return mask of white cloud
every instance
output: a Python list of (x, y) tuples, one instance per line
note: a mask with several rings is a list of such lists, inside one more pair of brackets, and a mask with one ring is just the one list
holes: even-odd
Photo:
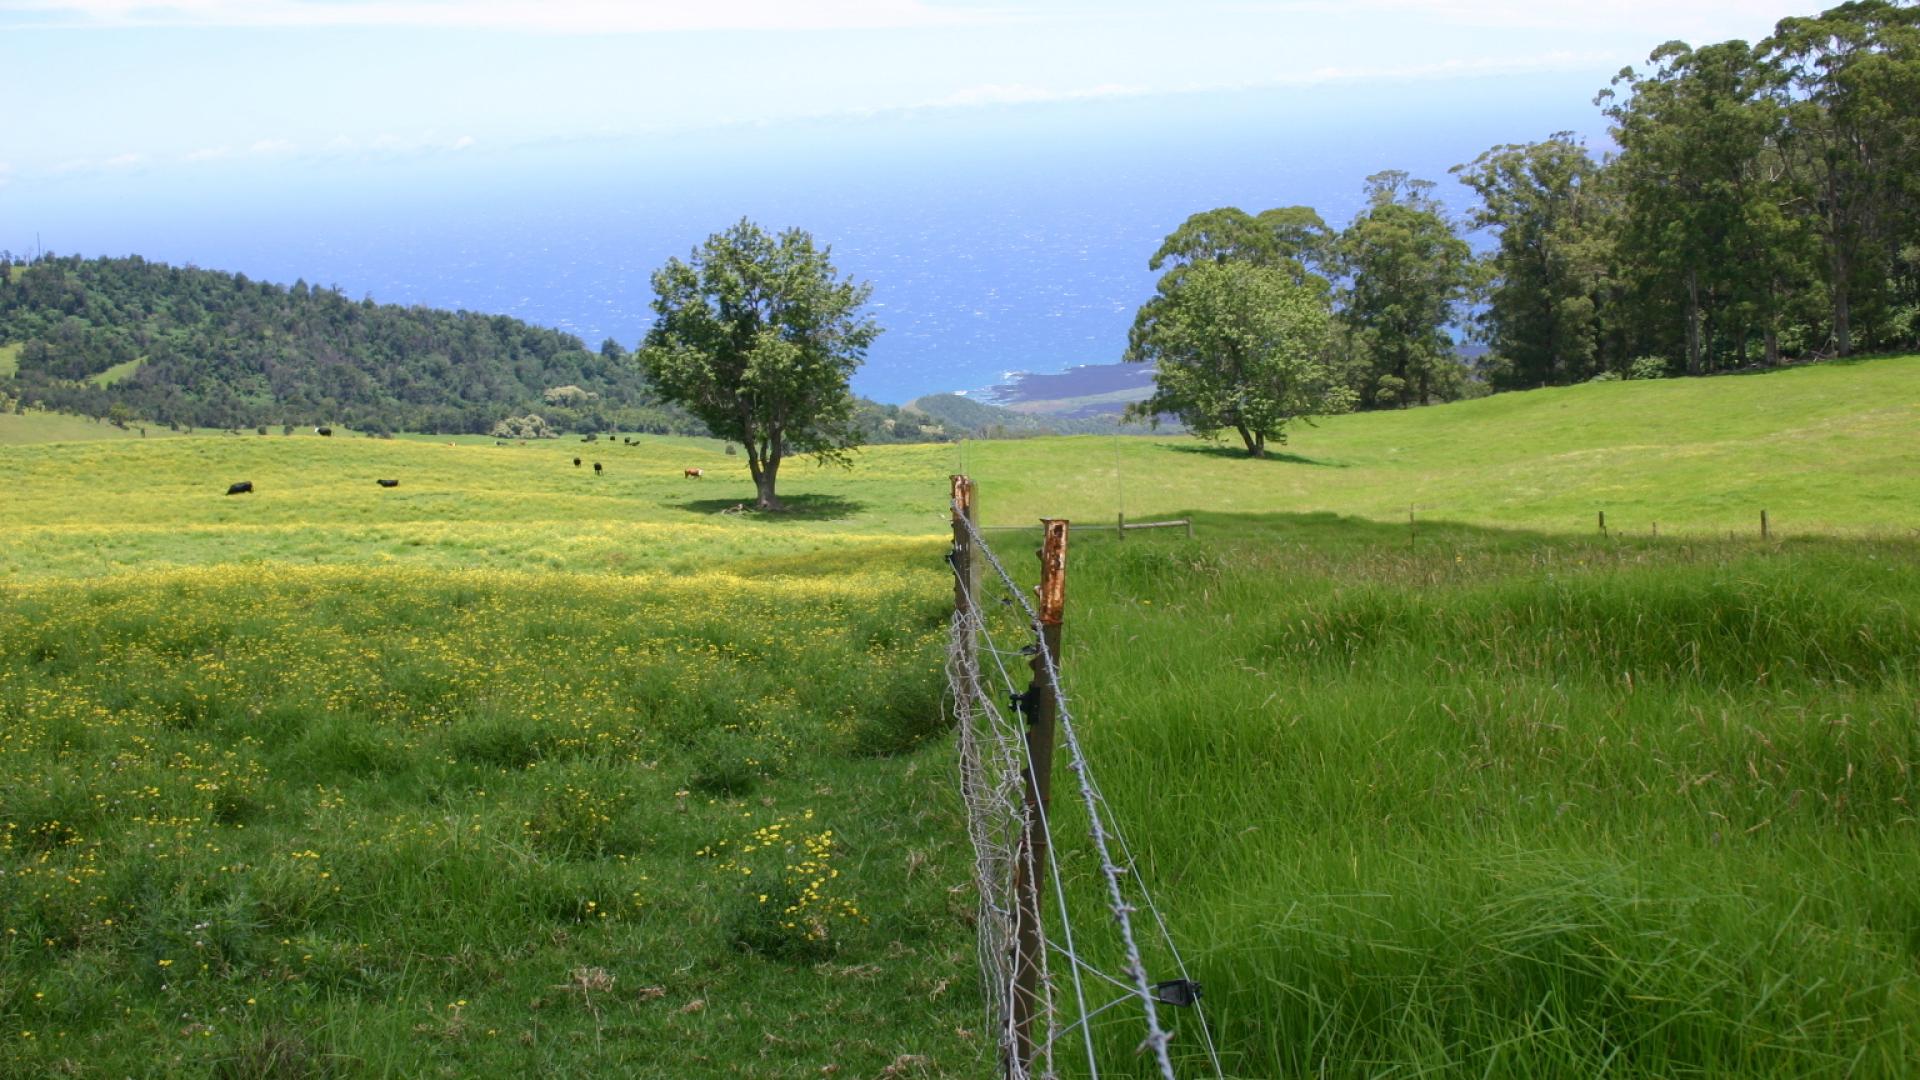
[(104, 159), (99, 163), (102, 168), (110, 170), (132, 168), (142, 165), (148, 159), (141, 153), (127, 152)]
[[(970, 86), (907, 108), (961, 108), (996, 105), (1041, 104), (1116, 98), (1266, 89), (1356, 81), (1416, 81), (1443, 78), (1587, 69), (1614, 60), (1613, 53), (1598, 50), (1589, 52), (1555, 51), (1529, 56), (1461, 59), (1414, 65), (1352, 66), (1329, 65), (1250, 80), (1193, 82), (1180, 85), (1154, 86), (1127, 84), (1105, 84), (1076, 88), (1052, 88), (1023, 84), (985, 84)], [(867, 114), (890, 110), (863, 110)]]
[(676, 0), (0, 0), (0, 10), (32, 15), (51, 25), (104, 27), (157, 26), (282, 28), (289, 27), (406, 27), (564, 33), (630, 33), (729, 30), (809, 30), (906, 28), (982, 21), (986, 13), (980, 8), (956, 8), (919, 0), (711, 0), (697, 4)]
[(469, 148), (476, 144), (476, 140), (470, 135), (462, 135), (452, 143), (451, 149), (457, 151)]
[(922, 103), (916, 107), (935, 108), (960, 108), (991, 105), (1026, 104), (1076, 101), (1102, 98), (1140, 96), (1154, 93), (1153, 87), (1110, 83), (1078, 88), (1052, 88), (1026, 84), (993, 83), (970, 86)]
[[(1652, 36), (1648, 47), (1673, 38), (1703, 37), (1717, 40), (1732, 32), (1763, 36), (1794, 6), (1781, 0), (1607, 0), (1606, 4), (1585, 0), (1331, 0), (1282, 0), (1276, 3), (1243, 5), (1241, 11), (1307, 10), (1362, 15), (1369, 12), (1429, 17), (1444, 22), (1500, 30), (1549, 30), (1569, 32), (1622, 32)], [(1814, 2), (1805, 6), (1808, 14), (1828, 5)]]
[(261, 139), (250, 144), (247, 150), (248, 155), (261, 156), (280, 156), (293, 153), (298, 149), (295, 143), (285, 139)]

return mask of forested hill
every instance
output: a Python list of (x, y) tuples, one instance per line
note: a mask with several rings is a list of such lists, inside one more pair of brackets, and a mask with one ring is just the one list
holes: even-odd
[(229, 428), (287, 424), (337, 424), (370, 431), (486, 432), (505, 418), (533, 413), (566, 430), (703, 431), (697, 422), (651, 397), (644, 377), (613, 342), (591, 352), (577, 337), (508, 317), (352, 300), (336, 289), (257, 282), (240, 275), (126, 258), (43, 257), (28, 264), (0, 264), (0, 360), (11, 354), (18, 366), (10, 384), (0, 367), (0, 390), (31, 405), (100, 417), (122, 416), (163, 424)]

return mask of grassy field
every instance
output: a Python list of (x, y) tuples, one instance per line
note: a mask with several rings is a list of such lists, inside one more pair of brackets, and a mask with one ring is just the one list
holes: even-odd
[[(1742, 378), (1591, 386), (1329, 421), (1296, 434), (1287, 459), (1247, 462), (1181, 440), (1088, 438), (872, 449), (851, 473), (789, 465), (790, 516), (724, 512), (752, 497), (743, 463), (707, 439), (496, 446), (493, 440), (212, 436), (0, 446), (8, 487), (0, 556), (0, 1075), (321, 1075), (957, 1076), (992, 1072), (975, 981), (966, 843), (941, 716), (946, 473), (974, 474), (987, 522), (1195, 515), (1199, 534), (1074, 535), (1066, 676), (1096, 770), (1201, 981), (1233, 1076), (1906, 1075), (1920, 1048), (1920, 847), (1913, 811), (1920, 740), (1920, 359), (1895, 359)], [(1128, 1037), (1109, 1028), (1109, 1075), (1141, 1075)], [(1024, 534), (994, 541), (1025, 572)], [(1763, 506), (1779, 535), (1758, 541)]]
[(24, 414), (0, 413), (0, 447), (21, 446), (57, 443), (151, 438), (156, 439), (176, 435), (162, 426), (145, 425), (142, 435), (142, 425), (135, 423), (124, 429), (116, 427), (110, 423), (73, 415), (30, 410)]
[(145, 362), (145, 357), (139, 357), (112, 366), (103, 371), (88, 377), (86, 381), (93, 385), (104, 388), (112, 386), (136, 373)]

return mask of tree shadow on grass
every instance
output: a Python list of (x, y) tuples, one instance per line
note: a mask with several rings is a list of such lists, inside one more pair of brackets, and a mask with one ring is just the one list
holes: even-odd
[(1177, 452), (1202, 455), (1219, 458), (1260, 463), (1281, 463), (1333, 468), (1347, 468), (1346, 463), (1318, 460), (1270, 448), (1264, 458), (1253, 458), (1244, 449), (1225, 445), (1187, 444), (1170, 447)]
[(664, 504), (669, 508), (705, 515), (741, 516), (764, 522), (813, 522), (846, 520), (868, 509), (865, 502), (836, 495), (820, 494), (800, 494), (781, 497), (786, 509), (779, 511), (763, 511), (755, 509), (752, 498), (740, 499), (698, 499)]

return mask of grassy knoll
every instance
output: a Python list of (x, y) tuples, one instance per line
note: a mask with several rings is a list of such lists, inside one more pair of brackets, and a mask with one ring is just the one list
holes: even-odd
[(1082, 519), (1111, 519), (1119, 498), (1134, 520), (1189, 510), (1248, 514), (1320, 510), (1402, 523), (1413, 506), (1419, 517), (1573, 532), (1593, 529), (1596, 510), (1606, 510), (1610, 526), (1634, 532), (1754, 532), (1762, 508), (1789, 534), (1920, 527), (1912, 480), (1920, 466), (1920, 356), (1722, 378), (1602, 384), (1508, 394), (1436, 408), (1342, 416), (1296, 430), (1278, 457), (1262, 465), (1190, 440), (1107, 440), (1050, 468), (1045, 449), (1022, 443), (970, 444), (968, 466), (984, 485), (989, 520), (1010, 521), (1049, 511)]
[(96, 386), (104, 388), (110, 387), (132, 376), (145, 362), (145, 357), (139, 357), (113, 365), (102, 371), (87, 377), (86, 381)]
[[(1177, 440), (1088, 438), (871, 450), (852, 473), (790, 465), (791, 516), (722, 513), (752, 496), (743, 463), (710, 441), (645, 438), (640, 445), (222, 435), (0, 447), (0, 1069), (0, 1075), (633, 1075), (642, 1076), (985, 1075), (992, 1067), (975, 988), (966, 842), (939, 717), (946, 475), (965, 460), (990, 522), (1061, 513), (1092, 520), (1198, 511), (1200, 536), (1075, 534), (1067, 637), (1068, 684), (1096, 770), (1202, 983), (1233, 1075), (1903, 1075), (1920, 1050), (1920, 839), (1913, 820), (1920, 721), (1920, 567), (1910, 511), (1920, 493), (1920, 361), (1908, 359), (1700, 382), (1603, 385), (1326, 422), (1295, 437), (1296, 460), (1246, 462)], [(1134, 1075), (1133, 1033), (1108, 1026), (1109, 1075)], [(1760, 544), (1746, 514), (1764, 504), (1784, 537)], [(1032, 569), (1025, 535), (995, 537), (1018, 571)], [(1091, 895), (1085, 860), (1068, 860), (1068, 888)], [(1591, 535), (1597, 506), (1628, 535)]]

